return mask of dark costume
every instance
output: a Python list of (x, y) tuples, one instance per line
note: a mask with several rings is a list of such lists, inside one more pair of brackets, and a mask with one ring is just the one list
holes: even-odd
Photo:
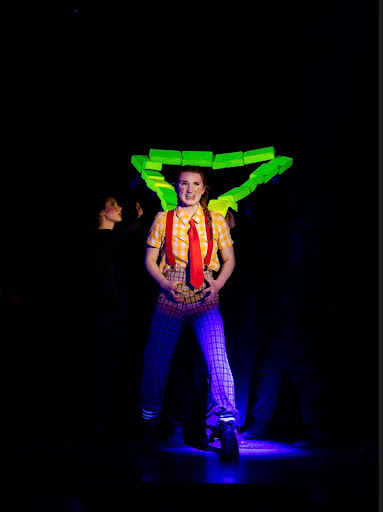
[(97, 437), (112, 432), (123, 431), (125, 423), (129, 423), (137, 407), (137, 383), (139, 379), (139, 349), (140, 311), (142, 282), (140, 278), (143, 274), (143, 257), (139, 249), (141, 240), (143, 249), (146, 245), (141, 239), (143, 229), (139, 219), (125, 228), (99, 229), (89, 233), (85, 241), (81, 255), (81, 288), (83, 296), (84, 327), (83, 356), (82, 366), (84, 370), (83, 381), (86, 401), (89, 396), (87, 414), (93, 436)]
[[(298, 220), (295, 224), (282, 226), (279, 236), (274, 236), (272, 257), (263, 266), (267, 278), (261, 294), (264, 300), (260, 302), (262, 323), (259, 348), (256, 361), (254, 382), (255, 392), (249, 412), (250, 420), (249, 431), (243, 436), (249, 438), (264, 438), (268, 436), (286, 437), (297, 436), (301, 433), (303, 438), (317, 438), (322, 436), (326, 417), (323, 376), (318, 358), (316, 344), (321, 344), (316, 335), (315, 326), (318, 321), (317, 313), (320, 296), (317, 292), (320, 267), (318, 243), (314, 228), (304, 218)], [(286, 384), (292, 384), (291, 389), (296, 396), (294, 409), (291, 392), (289, 397), (286, 418), (290, 422), (291, 428), (287, 428), (287, 424), (280, 424), (278, 429), (273, 429), (273, 422), (277, 424), (275, 417), (282, 392), (287, 389)], [(294, 416), (300, 416), (300, 421), (294, 421)]]

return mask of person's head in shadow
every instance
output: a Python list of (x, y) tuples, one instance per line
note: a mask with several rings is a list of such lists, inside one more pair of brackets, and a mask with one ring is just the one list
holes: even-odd
[(105, 189), (101, 191), (94, 191), (90, 193), (87, 199), (87, 209), (88, 225), (90, 230), (105, 229), (113, 229), (117, 226), (122, 227), (133, 220), (141, 217), (143, 211), (141, 206), (138, 201), (134, 201), (126, 193), (123, 198), (121, 193), (118, 193), (114, 190)]

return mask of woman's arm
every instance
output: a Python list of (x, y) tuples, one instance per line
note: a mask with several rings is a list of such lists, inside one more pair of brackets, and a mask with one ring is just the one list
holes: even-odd
[(145, 266), (148, 272), (151, 276), (159, 285), (161, 287), (165, 286), (168, 281), (159, 269), (158, 265), (159, 249), (151, 246), (147, 246), (146, 250), (145, 259)]
[(151, 276), (158, 284), (162, 288), (169, 299), (173, 299), (177, 301), (182, 301), (182, 295), (181, 291), (176, 286), (183, 283), (183, 281), (171, 281), (167, 280), (165, 276), (161, 272), (158, 265), (159, 249), (151, 246), (147, 245), (145, 257), (145, 266), (148, 272)]
[(224, 285), (231, 275), (232, 274), (236, 264), (235, 255), (233, 245), (232, 245), (219, 251), (222, 259), (222, 265), (218, 276), (216, 280), (205, 277), (209, 284), (209, 286), (205, 290), (207, 293), (204, 302), (209, 302), (219, 291)]
[(220, 288), (222, 288), (231, 275), (234, 270), (236, 263), (234, 249), (232, 245), (219, 251), (222, 259), (222, 265), (218, 276), (215, 283), (218, 283)]

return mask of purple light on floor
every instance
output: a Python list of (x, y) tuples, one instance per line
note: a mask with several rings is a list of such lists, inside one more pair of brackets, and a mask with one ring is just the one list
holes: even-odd
[(297, 448), (287, 443), (279, 442), (268, 440), (246, 440), (239, 438), (239, 446), (240, 456), (243, 458), (256, 456), (257, 460), (262, 459), (285, 458), (302, 458), (307, 456), (310, 451), (301, 448)]
[(222, 477), (222, 483), (227, 484), (229, 484), (238, 483), (237, 478), (233, 476), (229, 477)]
[(141, 462), (142, 482), (154, 482), (159, 481), (159, 473), (162, 481), (180, 482), (192, 479), (198, 482), (210, 483), (237, 484), (249, 483), (249, 471), (251, 467), (251, 476), (261, 483), (277, 478), (274, 461), (300, 460), (312, 457), (312, 450), (295, 448), (286, 443), (260, 440), (245, 440), (239, 439), (239, 450), (240, 454), (239, 461), (222, 463), (219, 458), (220, 442), (216, 440), (210, 444), (210, 450), (205, 451), (186, 445), (179, 444), (175, 446), (172, 442), (169, 446), (163, 445), (158, 453), (152, 458), (145, 459)]

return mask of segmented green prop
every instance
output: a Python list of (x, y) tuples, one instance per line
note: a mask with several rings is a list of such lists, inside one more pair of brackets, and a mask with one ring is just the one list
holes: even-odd
[(294, 159), (284, 156), (275, 156), (274, 146), (243, 152), (241, 151), (214, 155), (208, 151), (183, 151), (150, 149), (149, 156), (139, 155), (132, 155), (131, 162), (141, 175), (149, 189), (157, 193), (164, 211), (168, 211), (177, 207), (177, 195), (173, 186), (167, 182), (161, 172), (163, 164), (173, 165), (210, 167), (217, 169), (236, 167), (262, 162), (269, 161), (261, 165), (249, 175), (249, 179), (240, 186), (232, 189), (214, 199), (209, 201), (209, 209), (225, 216), (229, 207), (238, 212), (237, 202), (252, 193), (259, 184), (266, 183), (277, 174), (281, 174), (292, 165)]

